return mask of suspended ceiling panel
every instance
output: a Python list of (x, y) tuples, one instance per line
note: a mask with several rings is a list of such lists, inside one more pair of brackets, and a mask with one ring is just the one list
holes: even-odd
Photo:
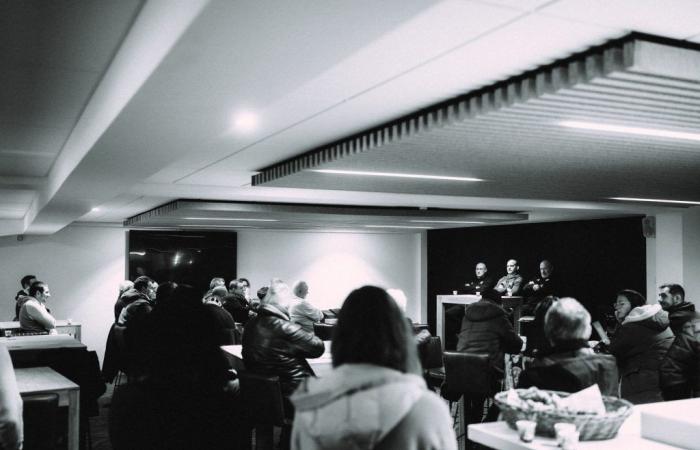
[[(264, 169), (253, 178), (253, 185), (471, 196), (509, 197), (598, 201), (614, 197), (632, 197), (700, 200), (700, 93), (700, 46), (637, 34), (623, 38), (498, 84), (435, 106)], [(346, 175), (313, 172), (319, 170), (404, 173), (477, 178), (479, 182), (408, 179)], [(641, 134), (589, 128), (612, 126), (643, 128)]]
[(132, 217), (123, 222), (126, 227), (153, 228), (208, 229), (235, 229), (255, 228), (297, 230), (332, 230), (397, 231), (401, 232), (440, 228), (450, 228), (523, 221), (527, 221), (529, 215), (525, 213), (429, 208), (348, 206), (267, 203), (213, 202), (190, 200), (177, 200), (141, 214)]

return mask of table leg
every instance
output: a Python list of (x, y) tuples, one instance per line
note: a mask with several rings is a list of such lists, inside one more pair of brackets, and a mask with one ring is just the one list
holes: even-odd
[(79, 401), (80, 392), (76, 389), (73, 389), (68, 392), (69, 403), (68, 408), (68, 450), (79, 450), (80, 433), (79, 426), (80, 422)]
[(445, 308), (443, 303), (441, 299), (438, 298), (436, 308), (437, 306), (436, 317), (436, 330), (437, 334), (440, 338), (443, 349), (444, 351), (445, 345), (445, 328), (444, 330), (445, 324)]

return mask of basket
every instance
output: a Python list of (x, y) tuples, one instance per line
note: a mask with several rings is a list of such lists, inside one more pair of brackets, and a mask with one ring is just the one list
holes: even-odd
[[(562, 411), (536, 411), (526, 410), (506, 403), (507, 390), (495, 395), (494, 399), (501, 411), (503, 419), (514, 429), (517, 420), (529, 420), (537, 422), (536, 434), (551, 437), (555, 437), (554, 424), (559, 423), (574, 423), (580, 434), (579, 438), (581, 441), (610, 439), (614, 437), (623, 423), (632, 412), (633, 405), (626, 400), (608, 396), (602, 396), (607, 413), (603, 415), (589, 414), (574, 414)], [(566, 398), (570, 393), (555, 391), (548, 391)], [(519, 394), (527, 389), (515, 389)]]

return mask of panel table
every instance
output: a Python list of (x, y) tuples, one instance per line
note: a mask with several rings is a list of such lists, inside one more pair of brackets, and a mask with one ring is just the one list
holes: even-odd
[[(56, 320), (56, 329), (59, 334), (65, 334), (74, 337), (76, 340), (81, 341), (81, 324), (75, 322), (64, 320)], [(10, 330), (14, 333), (20, 332), (20, 323), (17, 321), (7, 321), (5, 322), (0, 322), (0, 336), (4, 336), (4, 330)]]

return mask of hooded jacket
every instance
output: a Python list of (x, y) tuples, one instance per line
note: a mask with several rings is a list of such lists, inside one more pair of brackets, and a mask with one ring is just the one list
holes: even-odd
[[(685, 302), (668, 309), (672, 329), (675, 333), (675, 338), (664, 359), (660, 366), (661, 384), (665, 399), (676, 399), (700, 396), (700, 315), (696, 312), (693, 304)], [(675, 320), (677, 329), (673, 329)]]
[(610, 351), (617, 359), (621, 380), (621, 397), (633, 403), (638, 404), (662, 401), (659, 376), (659, 367), (661, 362), (673, 341), (673, 334), (669, 326), (668, 314), (657, 304), (633, 308), (624, 320), (621, 326), (611, 338)]
[(295, 407), (295, 416), (292, 434), (292, 449), (305, 450), (326, 449), (351, 450), (358, 449), (447, 450), (456, 449), (456, 438), (453, 431), (451, 418), (444, 402), (426, 388), (424, 380), (416, 375), (402, 373), (392, 369), (366, 364), (344, 364), (324, 378), (310, 378), (304, 381), (291, 399)]
[(678, 335), (685, 323), (693, 319), (697, 320), (698, 314), (695, 310), (695, 304), (684, 301), (682, 302), (671, 306), (666, 310), (669, 316), (670, 326), (674, 335)]
[(489, 299), (483, 299), (466, 307), (456, 351), (463, 352), (480, 353), (489, 354), (492, 366), (502, 373), (504, 365), (504, 352), (513, 353), (518, 353), (522, 346), (522, 340), (515, 332), (512, 325), (508, 319), (504, 309)]

